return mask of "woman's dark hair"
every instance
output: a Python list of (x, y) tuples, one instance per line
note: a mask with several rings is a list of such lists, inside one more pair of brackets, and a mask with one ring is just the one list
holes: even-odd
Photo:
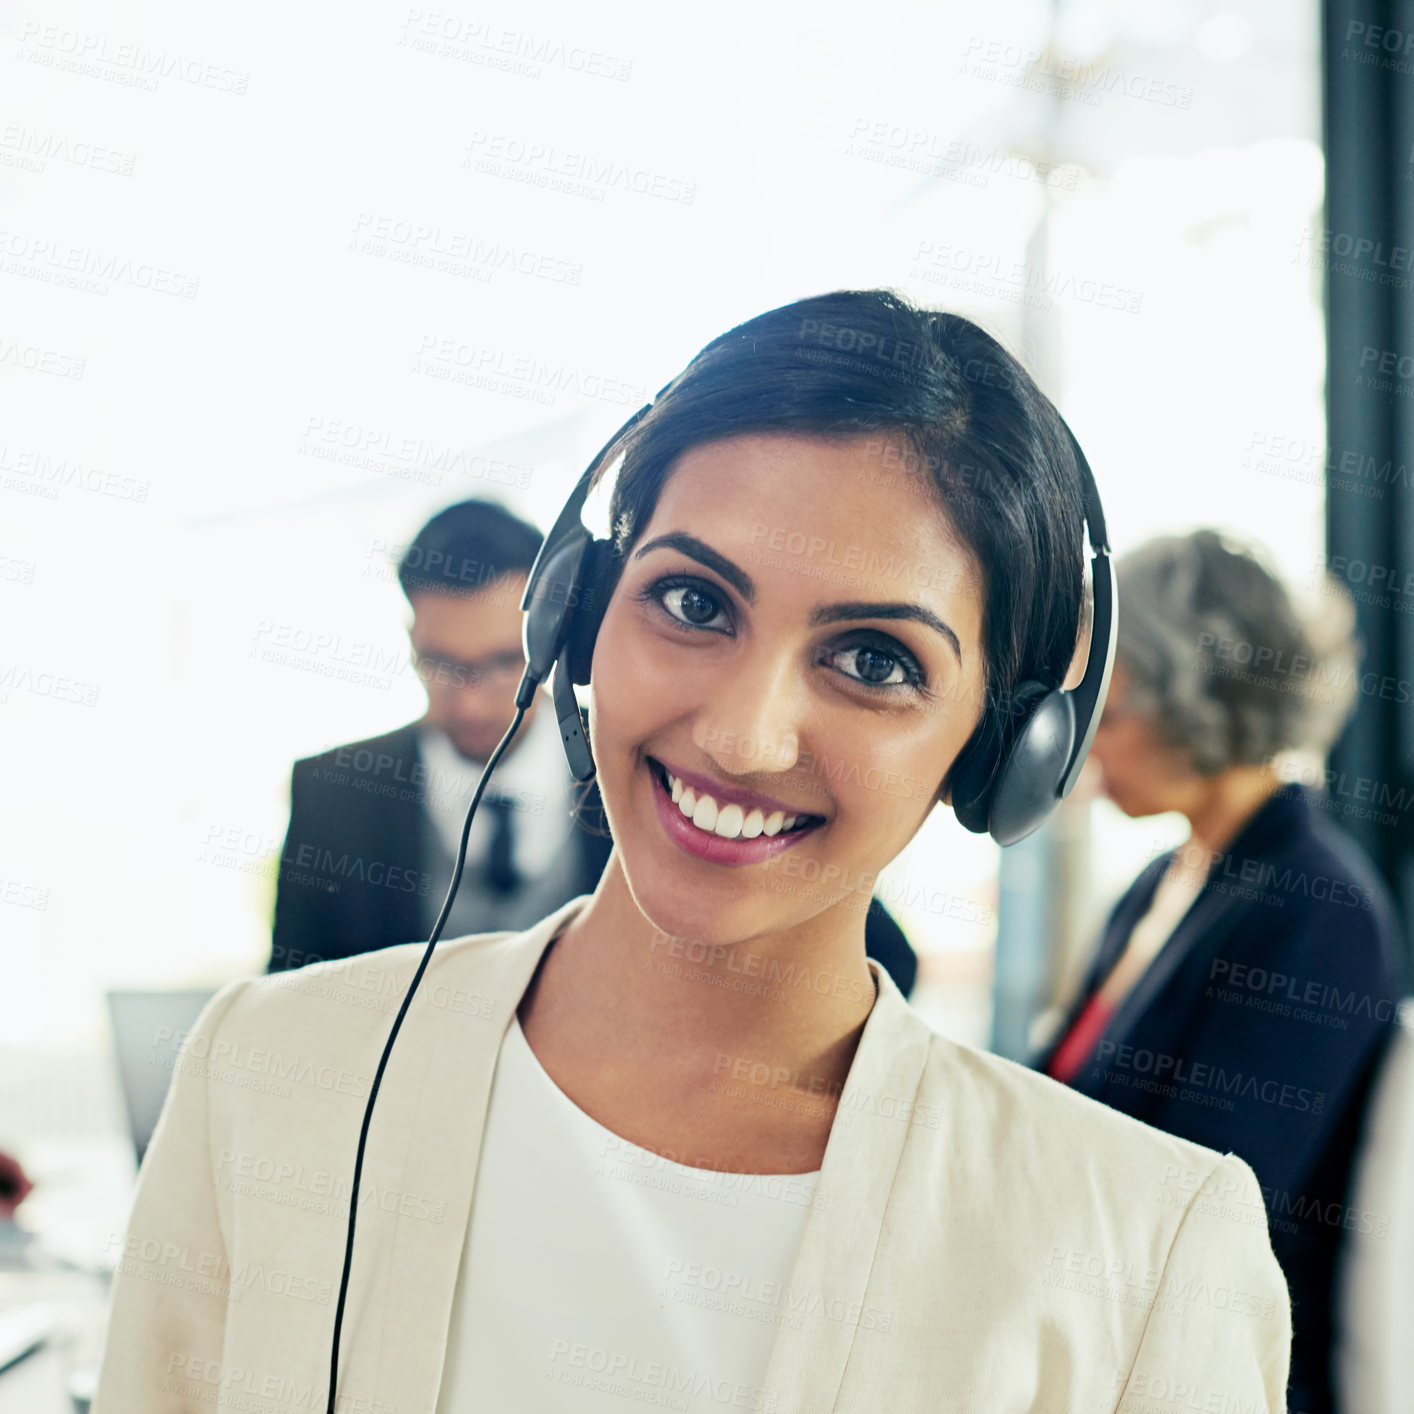
[(624, 460), (609, 503), (618, 566), (647, 526), (674, 460), (693, 447), (740, 433), (775, 431), (851, 439), (878, 434), (905, 449), (898, 469), (922, 476), (951, 525), (976, 557), (983, 576), (983, 637), (987, 711), (943, 784), (954, 782), (965, 758), (975, 774), (981, 753), (994, 758), (998, 737), (1033, 698), (1063, 682), (1076, 650), (1084, 587), (1081, 478), (1070, 440), (1056, 410), (1018, 361), (981, 328), (962, 316), (921, 309), (890, 290), (838, 291), (798, 301), (753, 318), (708, 343), (660, 395), (649, 413), (623, 435), (602, 463), (601, 478), (622, 452)]

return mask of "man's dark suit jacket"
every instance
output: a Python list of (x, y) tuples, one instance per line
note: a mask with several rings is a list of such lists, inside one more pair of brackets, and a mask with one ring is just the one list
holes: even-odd
[[(1211, 868), (1203, 890), (1113, 1016), (1094, 1052), (1070, 1083), (1080, 1091), (1176, 1136), (1236, 1154), (1252, 1167), (1262, 1188), (1272, 1243), (1293, 1297), (1293, 1351), (1289, 1396), (1291, 1413), (1326, 1414), (1334, 1408), (1330, 1372), (1333, 1276), (1343, 1227), (1378, 1222), (1379, 1215), (1348, 1212), (1344, 1205), (1367, 1092), (1389, 1036), (1400, 992), (1399, 934), (1394, 907), (1384, 883), (1355, 843), (1326, 820), (1316, 800), (1299, 785), (1284, 786), (1251, 817)], [(1043, 1070), (1089, 998), (1097, 991), (1150, 902), (1174, 852), (1169, 850), (1151, 861), (1114, 907), (1077, 999), (1051, 1045), (1030, 1063)]]
[[(290, 824), (281, 857), (269, 971), (273, 972), (426, 938), (424, 914), (429, 893), (440, 902), (449, 883), (429, 858), (430, 821), (424, 799), (427, 772), (420, 759), (417, 724), (410, 724), (386, 735), (340, 747), (296, 762), (292, 775)], [(597, 789), (590, 782), (577, 815), (572, 849), (563, 866), (567, 872), (564, 899), (594, 892), (612, 846)], [(896, 923), (876, 900), (866, 914), (866, 951), (886, 969), (906, 997), (916, 980), (917, 957)]]

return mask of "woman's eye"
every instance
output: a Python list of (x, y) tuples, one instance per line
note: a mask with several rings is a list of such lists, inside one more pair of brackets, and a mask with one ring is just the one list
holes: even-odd
[(696, 584), (677, 583), (657, 586), (655, 595), (670, 615), (679, 622), (695, 628), (709, 627), (717, 617), (724, 613), (718, 597)]
[(917, 686), (921, 680), (921, 673), (909, 654), (873, 643), (857, 643), (828, 651), (824, 656), (846, 675), (869, 687)]

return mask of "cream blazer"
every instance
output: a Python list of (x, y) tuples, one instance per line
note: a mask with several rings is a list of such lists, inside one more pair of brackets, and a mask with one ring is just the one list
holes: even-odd
[[(870, 962), (879, 990), (844, 1087), (789, 1286), (800, 1319), (779, 1326), (762, 1386), (749, 1407), (772, 1414), (999, 1414), (1208, 1409), (1263, 1414), (1283, 1410), (1290, 1340), (1290, 1300), (1269, 1244), (1259, 1189), (1245, 1163), (1156, 1131), (1021, 1066), (945, 1039), (909, 1007), (884, 970)], [(330, 1338), (346, 1234), (347, 1195), (368, 1088), (392, 1020), (425, 945), (415, 944), (228, 985), (213, 998), (172, 1059), (173, 1085), (141, 1172), (114, 1280), (113, 1309), (93, 1414), (162, 1414), (233, 1409), (322, 1414), (327, 1400)], [(547, 943), (588, 899), (581, 895), (526, 931), (477, 935), (440, 942), (394, 1048), (371, 1122), (341, 1347), (339, 1414), (431, 1414), (435, 1407), (498, 1047)]]

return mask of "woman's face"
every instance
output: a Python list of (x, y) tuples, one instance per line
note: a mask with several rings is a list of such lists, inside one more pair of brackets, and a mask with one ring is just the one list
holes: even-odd
[(628, 559), (605, 614), (593, 658), (590, 726), (601, 794), (632, 894), (649, 921), (667, 934), (727, 942), (786, 930), (855, 895), (871, 896), (873, 877), (911, 839), (937, 799), (941, 780), (981, 716), (983, 683), (981, 579), (972, 553), (959, 543), (921, 476), (901, 475), (876, 438), (843, 442), (783, 433), (741, 435), (696, 447), (680, 457)]
[(1128, 676), (1120, 662), (1115, 662), (1103, 712), (1091, 745), (1090, 756), (1099, 764), (1102, 790), (1126, 815), (1136, 818), (1179, 809), (1187, 802), (1196, 778), (1184, 753), (1160, 737), (1151, 719), (1131, 706)]

